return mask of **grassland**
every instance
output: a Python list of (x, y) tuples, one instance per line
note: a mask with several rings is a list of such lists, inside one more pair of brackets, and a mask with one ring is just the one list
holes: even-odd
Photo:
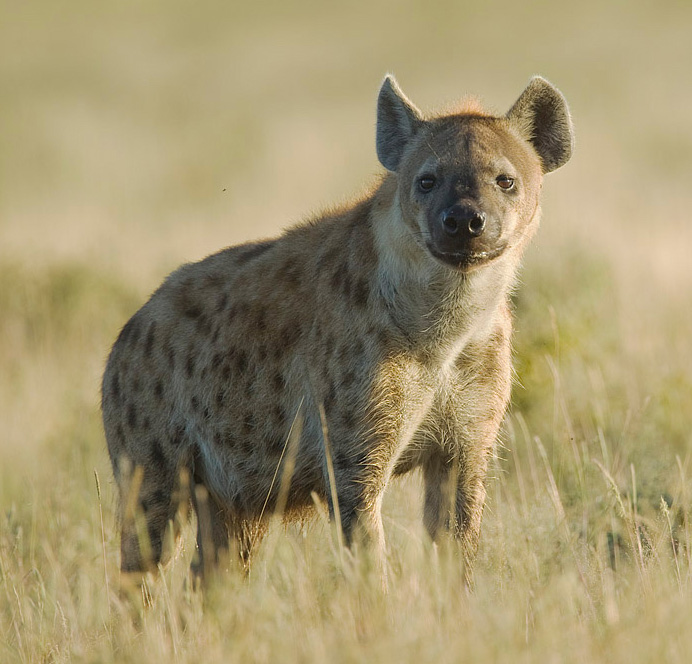
[[(563, 7), (534, 0), (517, 6), (438, 2), (248, 5), (151, 1), (102, 4), (73, 0), (63, 3), (5, 3), (0, 28), (0, 521), (0, 662), (353, 662), (688, 662), (692, 656), (692, 345), (692, 227), (689, 223), (692, 165), (692, 93), (689, 76), (692, 7), (683, 2), (585, 2)], [(510, 105), (532, 73), (542, 73), (563, 89), (574, 112), (578, 140), (575, 160), (546, 180), (543, 227), (526, 260), (516, 299), (516, 387), (492, 481), (474, 594), (464, 592), (458, 553), (450, 542), (433, 551), (420, 526), (420, 479), (414, 476), (392, 487), (384, 507), (393, 574), (386, 597), (369, 574), (342, 568), (333, 530), (319, 517), (302, 529), (274, 527), (248, 581), (231, 572), (218, 578), (206, 594), (190, 591), (184, 580), (194, 544), (190, 525), (171, 563), (151, 588), (154, 604), (145, 611), (119, 600), (113, 487), (98, 411), (99, 379), (110, 344), (122, 324), (173, 267), (240, 240), (273, 234), (309, 211), (359, 190), (378, 169), (373, 149), (374, 101), (379, 81), (389, 69), (422, 107), (434, 107), (470, 91), (501, 111)]]

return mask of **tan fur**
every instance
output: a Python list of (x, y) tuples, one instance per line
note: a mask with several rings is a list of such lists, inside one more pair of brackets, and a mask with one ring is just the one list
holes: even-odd
[[(479, 539), (488, 464), (509, 398), (511, 318), (507, 303), (522, 250), (537, 226), (543, 159), (527, 138), (529, 99), (520, 104), (521, 118), (484, 116), (478, 110), (424, 121), (389, 78), (381, 91), (378, 125), (378, 155), (397, 171), (386, 175), (374, 192), (336, 212), (324, 214), (268, 242), (232, 247), (174, 272), (124, 327), (111, 353), (103, 380), (103, 419), (122, 506), (122, 570), (139, 571), (160, 562), (164, 529), (182, 502), (191, 499), (198, 514), (199, 565), (215, 562), (233, 540), (246, 564), (277, 502), (288, 457), (284, 450), (289, 430), (297, 417), (302, 425), (285, 506), (287, 515), (304, 513), (315, 493), (333, 509), (320, 408), (324, 408), (342, 528), (349, 545), (359, 524), (384, 569), (384, 538), (380, 510), (382, 495), (393, 476), (421, 467), (425, 483), (424, 524), (434, 540), (445, 526), (460, 538), (469, 571)], [(487, 234), (477, 240), (476, 258), (452, 266), (431, 255), (440, 213), (449, 201), (470, 201), (487, 215)], [(414, 188), (421, 170), (434, 167), (439, 176), (438, 191), (423, 195)], [(498, 190), (494, 177), (510, 164), (521, 187), (511, 195)], [(189, 488), (180, 483), (181, 469), (190, 477)]]

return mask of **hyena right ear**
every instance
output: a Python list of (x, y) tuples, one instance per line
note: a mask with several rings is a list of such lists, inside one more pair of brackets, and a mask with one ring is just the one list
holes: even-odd
[(408, 99), (401, 90), (393, 76), (387, 75), (381, 87), (378, 98), (377, 111), (376, 147), (379, 160), (384, 167), (390, 171), (396, 172), (399, 166), (401, 158), (407, 144), (423, 121), (420, 112)]
[(574, 148), (574, 135), (571, 117), (567, 103), (561, 92), (545, 79), (539, 76), (534, 76), (527, 87), (509, 111), (506, 116), (532, 144), (541, 160), (543, 173), (547, 173), (556, 169), (565, 164), (571, 156)]

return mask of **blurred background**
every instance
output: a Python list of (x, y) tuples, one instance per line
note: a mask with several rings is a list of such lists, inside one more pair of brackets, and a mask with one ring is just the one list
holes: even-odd
[[(493, 110), (504, 114), (534, 74), (544, 75), (563, 91), (572, 109), (577, 139), (573, 161), (545, 179), (542, 229), (527, 253), (516, 297), (516, 385), (491, 496), (480, 566), (500, 580), (515, 560), (531, 560), (538, 578), (556, 578), (556, 598), (564, 597), (560, 541), (616, 559), (617, 542), (639, 538), (662, 503), (678, 510), (669, 528), (688, 527), (689, 465), (692, 442), (692, 85), (692, 4), (687, 0), (634, 0), (506, 3), (474, 1), (218, 2), (212, 0), (0, 1), (0, 558), (7, 601), (0, 617), (9, 652), (35, 662), (68, 638), (109, 642), (101, 627), (112, 606), (102, 600), (103, 565), (117, 578), (118, 538), (113, 515), (114, 495), (99, 414), (100, 378), (108, 351), (121, 326), (173, 268), (231, 244), (275, 234), (310, 213), (355, 195), (380, 172), (374, 148), (375, 102), (382, 76), (391, 71), (418, 107), (430, 112), (471, 93)], [(407, 485), (385, 509), (389, 533), (404, 551), (403, 532), (419, 523), (417, 491)], [(101, 477), (105, 528), (100, 523), (93, 470)], [(526, 541), (527, 555), (513, 557), (491, 544), (500, 540), (510, 549)], [(568, 521), (556, 523), (549, 506), (560, 495)], [(516, 634), (522, 644), (527, 623), (519, 614)], [(24, 610), (25, 641), (15, 625)], [(28, 570), (41, 570), (36, 584)]]

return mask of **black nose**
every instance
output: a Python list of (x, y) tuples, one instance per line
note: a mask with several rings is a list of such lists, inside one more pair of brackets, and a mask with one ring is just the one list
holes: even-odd
[(443, 229), (447, 235), (454, 237), (460, 235), (471, 237), (478, 237), (483, 233), (485, 226), (485, 214), (468, 205), (454, 205), (444, 212), (442, 218)]

